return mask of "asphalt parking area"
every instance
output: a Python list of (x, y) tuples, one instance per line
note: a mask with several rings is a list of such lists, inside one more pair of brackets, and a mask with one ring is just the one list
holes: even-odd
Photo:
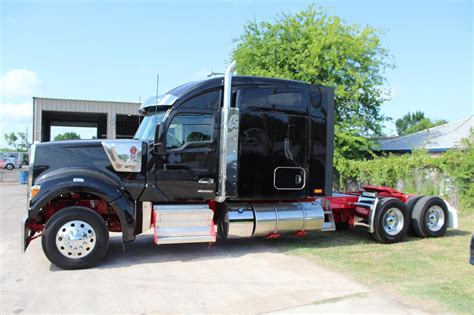
[(112, 236), (109, 251), (103, 262), (95, 268), (86, 270), (64, 271), (57, 268), (48, 261), (42, 252), (40, 240), (34, 240), (24, 255), (20, 250), (20, 219), (26, 210), (26, 185), (0, 184), (0, 257), (1, 261), (0, 278), (1, 289), (0, 300), (1, 313), (202, 313), (263, 313), (280, 312), (287, 313), (340, 312), (418, 314), (423, 312), (384, 294), (375, 292), (359, 284), (346, 275), (330, 271), (304, 258), (283, 253), (270, 241), (259, 239), (224, 241), (210, 246), (206, 244), (192, 244), (155, 246), (151, 235), (143, 235), (123, 250), (119, 235)]

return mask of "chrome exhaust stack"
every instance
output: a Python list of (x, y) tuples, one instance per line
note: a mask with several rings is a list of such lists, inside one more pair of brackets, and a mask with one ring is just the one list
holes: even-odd
[(238, 108), (231, 108), (232, 96), (232, 75), (236, 65), (236, 61), (233, 61), (226, 69), (224, 77), (224, 87), (223, 106), (221, 110), (220, 135), (219, 168), (218, 193), (215, 200), (221, 203), (225, 201), (228, 195), (235, 195), (237, 187), (236, 182), (237, 173), (236, 171), (237, 159), (238, 137), (239, 117)]

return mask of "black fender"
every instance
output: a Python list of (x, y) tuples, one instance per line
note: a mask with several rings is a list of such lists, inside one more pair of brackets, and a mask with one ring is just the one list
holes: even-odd
[(95, 195), (106, 201), (110, 207), (114, 210), (120, 220), (122, 231), (122, 242), (134, 241), (135, 237), (135, 220), (136, 214), (134, 201), (129, 198), (118, 181), (114, 178), (97, 170), (74, 168), (75, 169), (57, 170), (43, 175), (36, 180), (34, 184), (42, 186), (39, 191), (30, 201), (29, 208), (29, 218), (34, 218), (40, 213), (41, 209), (45, 206), (52, 200), (60, 195), (68, 193), (78, 193), (83, 192)]

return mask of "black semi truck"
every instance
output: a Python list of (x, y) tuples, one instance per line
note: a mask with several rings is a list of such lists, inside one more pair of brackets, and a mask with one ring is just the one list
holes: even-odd
[(282, 233), (303, 234), (307, 231), (334, 230), (334, 221), (328, 205), (319, 197), (331, 195), (332, 178), (334, 97), (333, 88), (296, 81), (256, 77), (232, 76), (235, 62), (228, 67), (224, 76), (182, 85), (159, 97), (154, 97), (143, 103), (139, 111), (145, 116), (133, 140), (93, 140), (40, 143), (32, 146), (30, 164), (30, 191), (28, 215), (22, 223), (25, 250), (31, 240), (41, 235), (44, 253), (52, 263), (64, 269), (86, 268), (97, 264), (107, 252), (110, 231), (121, 232), (123, 242), (132, 242), (138, 234), (153, 228), (156, 244), (215, 242), (217, 238), (276, 237)]

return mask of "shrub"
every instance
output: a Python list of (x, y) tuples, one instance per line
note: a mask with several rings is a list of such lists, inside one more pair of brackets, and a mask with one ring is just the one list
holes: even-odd
[(335, 183), (336, 189), (342, 190), (351, 189), (351, 184), (355, 183), (359, 185), (368, 184), (394, 187), (409, 193), (432, 195), (440, 195), (455, 205), (460, 207), (465, 211), (474, 211), (474, 148), (473, 144), (474, 134), (471, 130), (470, 137), (464, 140), (460, 147), (439, 155), (431, 155), (424, 151), (415, 151), (409, 154), (380, 156), (362, 160), (352, 160), (341, 158), (335, 159)]

